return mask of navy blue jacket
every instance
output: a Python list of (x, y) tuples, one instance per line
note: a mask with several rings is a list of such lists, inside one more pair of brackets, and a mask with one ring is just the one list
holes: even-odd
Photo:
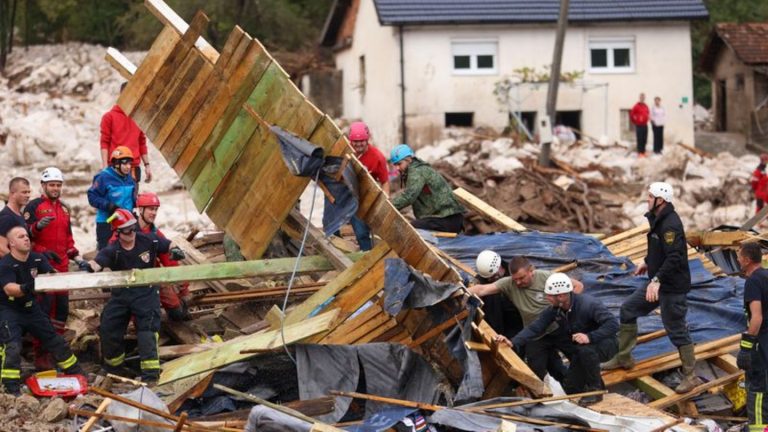
[(648, 267), (648, 278), (658, 277), (660, 283), (660, 293), (686, 293), (690, 291), (691, 285), (691, 278), (687, 254), (688, 247), (682, 222), (671, 203), (668, 203), (657, 216), (650, 212), (645, 216), (649, 219), (650, 230), (647, 236), (647, 254), (645, 261)]

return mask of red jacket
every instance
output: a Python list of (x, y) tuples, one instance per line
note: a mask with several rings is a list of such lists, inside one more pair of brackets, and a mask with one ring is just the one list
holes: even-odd
[[(49, 259), (52, 267), (59, 272), (67, 272), (69, 260), (79, 254), (75, 246), (71, 226), (70, 209), (58, 199), (53, 201), (44, 195), (39, 198), (30, 201), (24, 209), (24, 217), (29, 228), (34, 251), (41, 253), (49, 251), (56, 253), (62, 261), (58, 263)], [(44, 229), (38, 229), (37, 222), (48, 216), (55, 217)]]
[(768, 175), (762, 170), (758, 166), (754, 171), (752, 175), (751, 182), (751, 186), (755, 196), (755, 198), (764, 201), (768, 201)]
[(114, 105), (113, 108), (102, 116), (100, 130), (101, 130), (100, 141), (101, 148), (107, 150), (109, 154), (118, 146), (125, 146), (129, 148), (134, 155), (133, 162), (133, 166), (139, 166), (141, 162), (141, 156), (147, 154), (147, 147), (145, 135), (131, 118), (126, 115), (118, 105)]
[(372, 145), (369, 145), (365, 153), (358, 158), (360, 162), (364, 165), (375, 180), (382, 184), (388, 182), (389, 176), (388, 168), (386, 159), (379, 149)]
[(649, 107), (645, 103), (641, 102), (637, 102), (633, 107), (630, 113), (630, 118), (633, 124), (637, 126), (643, 126), (648, 124), (650, 115)]

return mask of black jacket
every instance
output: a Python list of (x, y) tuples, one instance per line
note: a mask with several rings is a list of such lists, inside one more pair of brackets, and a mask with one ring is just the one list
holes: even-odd
[(687, 293), (691, 286), (691, 279), (687, 255), (688, 246), (686, 240), (683, 225), (672, 204), (668, 203), (657, 216), (651, 213), (646, 214), (651, 228), (647, 236), (647, 254), (645, 261), (648, 267), (648, 278), (658, 277), (661, 284), (660, 293)]
[(570, 310), (566, 311), (557, 307), (550, 307), (544, 310), (535, 321), (516, 335), (513, 340), (513, 346), (523, 346), (528, 342), (544, 334), (547, 329), (553, 321), (558, 323), (558, 328), (549, 335), (554, 336), (567, 336), (568, 341), (573, 334), (584, 333), (589, 337), (591, 345), (608, 338), (615, 338), (619, 329), (619, 321), (601, 301), (587, 294), (571, 295), (572, 302)]

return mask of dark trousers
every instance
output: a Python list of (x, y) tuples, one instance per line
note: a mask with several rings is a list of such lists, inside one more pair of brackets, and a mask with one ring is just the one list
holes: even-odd
[(116, 368), (122, 366), (125, 360), (125, 347), (124, 338), (130, 318), (134, 315), (137, 334), (137, 340), (139, 355), (141, 362), (142, 379), (157, 379), (160, 372), (160, 365), (158, 351), (158, 334), (160, 327), (160, 302), (158, 289), (151, 288), (128, 288), (113, 290), (112, 296), (104, 308), (101, 316), (100, 333), (103, 360), (106, 366)]
[(412, 222), (412, 227), (420, 229), (442, 232), (459, 233), (463, 232), (463, 214), (456, 214), (441, 218), (436, 218), (430, 217), (421, 219), (417, 219)]
[(550, 341), (544, 337), (539, 339), (530, 341), (523, 349), (523, 354), (527, 364), (531, 369), (540, 379), (544, 379), (547, 373), (556, 380), (563, 383), (569, 369), (563, 363), (561, 356)]
[(652, 125), (653, 141), (653, 149), (654, 153), (658, 154), (662, 154), (664, 144), (663, 142), (664, 126), (660, 126)]
[(27, 331), (34, 337), (40, 340), (44, 349), (52, 354), (58, 365), (64, 372), (68, 373), (79, 369), (77, 359), (63, 338), (55, 332), (54, 328), (49, 319), (36, 302), (22, 310), (4, 305), (0, 306), (0, 354), (0, 381), (6, 386), (6, 390), (17, 391), (21, 380), (21, 360), (22, 338)]
[(350, 223), (352, 227), (356, 237), (359, 246), (361, 251), (366, 251), (371, 250), (373, 245), (371, 232), (369, 226), (362, 220), (356, 216), (352, 216)]
[(693, 343), (689, 333), (686, 319), (687, 311), (687, 303), (686, 294), (678, 293), (660, 293), (658, 302), (649, 302), (645, 299), (647, 286), (645, 286), (634, 291), (623, 303), (620, 310), (620, 322), (623, 324), (636, 324), (637, 318), (647, 315), (657, 307), (660, 307), (662, 323), (672, 343), (677, 347), (688, 345)]
[(648, 134), (648, 129), (647, 125), (639, 125), (641, 126), (635, 125), (636, 131), (637, 149), (638, 153), (645, 153), (646, 149), (647, 140)]
[(113, 234), (111, 225), (106, 222), (96, 222), (97, 251), (104, 248), (108, 245), (109, 241)]
[(524, 327), (522, 319), (518, 310), (508, 297), (502, 293), (489, 295), (482, 298), (483, 304), (482, 310), (485, 314), (484, 319), (497, 333), (503, 335), (511, 340)]
[(48, 293), (37, 295), (37, 301), (43, 313), (52, 319), (59, 322), (63, 327), (66, 323), (68, 318), (69, 308), (69, 295), (67, 291), (62, 292)]
[(762, 333), (757, 337), (759, 338), (758, 347), (752, 353), (751, 370), (745, 373), (747, 396), (746, 406), (748, 419), (749, 431), (757, 430), (762, 432), (768, 424), (768, 401), (763, 402), (764, 397), (768, 391), (768, 361), (768, 333)]
[(525, 348), (529, 366), (533, 368), (548, 363), (552, 353), (562, 352), (568, 358), (570, 365), (561, 378), (549, 373), (556, 379), (561, 382), (566, 393), (570, 394), (603, 389), (604, 385), (600, 370), (600, 363), (608, 361), (615, 356), (618, 351), (618, 342), (615, 337), (584, 345), (573, 342), (570, 335), (562, 335), (558, 333), (545, 336), (537, 340), (535, 345), (528, 343)]

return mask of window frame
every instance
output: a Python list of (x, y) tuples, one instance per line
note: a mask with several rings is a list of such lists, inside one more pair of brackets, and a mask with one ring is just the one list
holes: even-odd
[[(636, 43), (634, 37), (625, 37), (621, 38), (590, 38), (587, 47), (587, 60), (589, 73), (596, 74), (630, 74), (636, 72)], [(595, 67), (592, 63), (592, 51), (596, 49), (606, 49), (607, 67)], [(615, 49), (628, 49), (630, 66), (615, 66)]]
[[(498, 75), (499, 49), (497, 39), (451, 39), (451, 70), (453, 75), (463, 76), (490, 75)], [(493, 68), (478, 68), (478, 56), (492, 56), (493, 60)], [(469, 68), (465, 68), (457, 69), (455, 66), (456, 56), (469, 56)]]

